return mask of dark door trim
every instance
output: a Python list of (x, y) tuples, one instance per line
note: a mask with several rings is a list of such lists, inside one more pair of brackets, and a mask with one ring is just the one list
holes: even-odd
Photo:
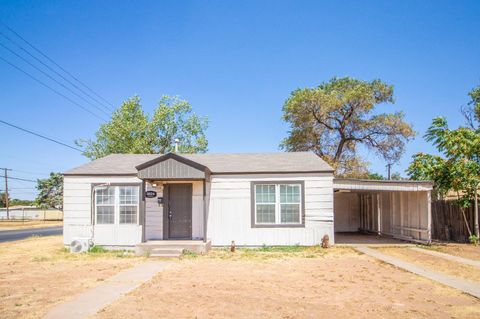
[(193, 197), (192, 199), (193, 191), (193, 183), (173, 183), (171, 184), (165, 184), (163, 192), (164, 200), (163, 223), (163, 240), (175, 240), (181, 238), (170, 238), (170, 222), (169, 218), (170, 204), (170, 196), (171, 192), (170, 187), (172, 185), (190, 185), (190, 199), (189, 203), (190, 219), (189, 236), (182, 239), (192, 239), (193, 205)]

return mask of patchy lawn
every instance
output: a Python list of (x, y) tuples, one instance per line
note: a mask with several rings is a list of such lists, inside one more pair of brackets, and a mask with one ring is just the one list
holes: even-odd
[(333, 248), (326, 251), (319, 248), (286, 247), (251, 250), (240, 249), (233, 254), (224, 249), (214, 250), (206, 256), (187, 254), (182, 260), (156, 276), (149, 282), (97, 313), (97, 318), (129, 318), (133, 317), (154, 318), (252, 318), (256, 317), (275, 318), (303, 318), (358, 317), (381, 318), (387, 317), (404, 318), (469, 318), (480, 317), (480, 302), (474, 298), (378, 261), (347, 248)]
[(450, 243), (446, 244), (433, 244), (430, 246), (420, 246), (420, 248), (435, 250), (436, 251), (453, 255), (469, 259), (480, 261), (480, 245), (476, 246), (469, 244), (465, 244)]
[(431, 270), (462, 278), (471, 281), (476, 282), (480, 284), (480, 271), (475, 267), (463, 264), (443, 258), (430, 255), (415, 251), (408, 248), (403, 248), (398, 247), (394, 248), (378, 248), (379, 251), (398, 258), (424, 267)]
[(0, 220), (0, 231), (7, 230), (23, 229), (34, 228), (50, 227), (55, 226), (62, 226), (64, 222), (60, 221), (43, 221), (31, 220), (27, 221), (5, 220)]
[(111, 276), (144, 260), (144, 258), (124, 256), (122, 252), (118, 252), (79, 254), (70, 254), (64, 249), (61, 236), (54, 236), (50, 237), (34, 237), (20, 241), (4, 243), (0, 243), (0, 318), (36, 318), (41, 317), (55, 304), (67, 300), (76, 294), (94, 286)]

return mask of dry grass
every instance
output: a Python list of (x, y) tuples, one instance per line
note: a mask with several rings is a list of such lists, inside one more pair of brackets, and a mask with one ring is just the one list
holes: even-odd
[(5, 220), (0, 220), (0, 231), (5, 230), (25, 229), (30, 228), (52, 227), (53, 226), (62, 226), (64, 222), (60, 221), (43, 221), (31, 220), (27, 221)]
[(397, 248), (378, 248), (379, 251), (409, 262), (419, 265), (431, 270), (462, 278), (474, 282), (480, 283), (480, 272), (478, 268), (442, 258), (405, 248), (395, 247)]
[(219, 248), (211, 250), (207, 255), (199, 256), (200, 255), (190, 253), (184, 254), (183, 258), (196, 258), (211, 259), (234, 260), (253, 260), (257, 261), (273, 259), (282, 259), (295, 257), (300, 258), (314, 258), (340, 256), (352, 254), (357, 254), (354, 249), (349, 248), (337, 247), (328, 249), (324, 249), (319, 246), (276, 246), (274, 247), (267, 246), (259, 248), (237, 248), (235, 253), (231, 253), (229, 248)]
[(267, 248), (255, 250), (240, 249), (233, 253), (223, 249), (215, 250), (205, 256), (187, 254), (180, 262), (160, 273), (143, 286), (118, 300), (97, 314), (99, 318), (257, 318), (329, 318), (333, 317), (364, 318), (472, 318), (480, 316), (480, 301), (454, 290), (359, 254), (348, 248), (337, 248), (326, 250), (317, 247), (309, 248)]
[(55, 304), (69, 299), (80, 292), (97, 285), (107, 278), (144, 260), (144, 258), (124, 256), (123, 252), (113, 252), (94, 254), (70, 254), (64, 249), (61, 236), (29, 238), (25, 240), (0, 244), (0, 318), (37, 318), (42, 316)]
[(430, 246), (421, 246), (421, 248), (430, 249), (440, 252), (449, 254), (469, 259), (480, 261), (480, 245), (476, 246), (471, 244), (465, 244), (450, 243), (446, 244), (434, 244)]

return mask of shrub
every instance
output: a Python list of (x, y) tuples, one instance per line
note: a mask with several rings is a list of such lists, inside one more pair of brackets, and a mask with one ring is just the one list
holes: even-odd
[(479, 239), (480, 238), (475, 235), (473, 233), (470, 237), (469, 235), (469, 240), (471, 244), (476, 245), (474, 246), (478, 245)]
[(107, 251), (104, 247), (96, 245), (92, 247), (89, 250), (90, 253), (106, 253)]

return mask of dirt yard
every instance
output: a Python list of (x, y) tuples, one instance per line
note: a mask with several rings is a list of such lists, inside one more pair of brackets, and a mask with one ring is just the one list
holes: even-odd
[(98, 284), (107, 278), (124, 269), (131, 267), (145, 259), (136, 257), (126, 257), (120, 252), (89, 254), (69, 254), (63, 247), (61, 236), (33, 238), (15, 242), (0, 243), (0, 318), (40, 318), (56, 303), (67, 300), (77, 293), (85, 290)]
[(13, 230), (17, 229), (36, 228), (47, 227), (58, 226), (62, 226), (64, 222), (60, 221), (15, 221), (11, 220), (7, 221), (5, 220), (1, 220), (0, 223), (0, 231), (5, 230)]
[(412, 249), (406, 248), (393, 247), (391, 248), (378, 248), (379, 251), (404, 260), (424, 267), (431, 270), (462, 278), (471, 281), (480, 283), (480, 271), (475, 267), (463, 264), (443, 258), (434, 256), (411, 250)]
[(460, 244), (451, 243), (447, 244), (435, 244), (431, 246), (425, 246), (424, 249), (431, 249), (436, 251), (453, 255), (474, 260), (480, 261), (480, 245), (476, 246), (469, 244)]
[(223, 250), (216, 250), (207, 256), (191, 256), (170, 267), (136, 290), (118, 300), (97, 314), (97, 318), (213, 318), (328, 318), (335, 317), (358, 318), (480, 318), (480, 301), (452, 289), (403, 271), (346, 248), (332, 248), (327, 253), (320, 249), (310, 249), (299, 252), (286, 250), (253, 252), (241, 250), (233, 254)]

